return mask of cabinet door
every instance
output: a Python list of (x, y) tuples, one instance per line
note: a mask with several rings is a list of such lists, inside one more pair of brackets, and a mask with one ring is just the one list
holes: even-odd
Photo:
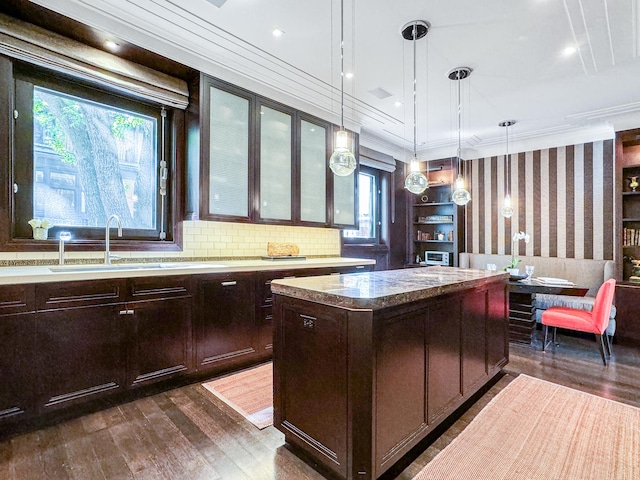
[(171, 298), (159, 300), (140, 302), (134, 302), (127, 304), (123, 317), (128, 323), (128, 359), (127, 374), (129, 386), (134, 387), (166, 379), (188, 370), (190, 365), (191, 351), (191, 298)]
[(221, 365), (229, 366), (240, 362), (255, 353), (255, 326), (254, 317), (255, 313), (254, 280), (253, 274), (239, 275), (202, 276), (198, 281), (197, 293), (198, 297), (198, 316), (196, 324), (196, 355), (198, 368), (206, 368)]
[(0, 371), (4, 380), (0, 392), (0, 424), (6, 421), (18, 420), (31, 411), (32, 405), (34, 379), (32, 375), (34, 370), (35, 313), (26, 313), (24, 314), (0, 315)]
[(477, 385), (485, 381), (487, 373), (486, 354), (487, 303), (487, 289), (469, 291), (463, 298), (462, 311), (462, 378), (463, 394), (474, 390)]
[(204, 107), (202, 141), (203, 163), (202, 173), (203, 179), (201, 184), (209, 186), (202, 191), (203, 198), (202, 207), (207, 209), (202, 214), (203, 218), (220, 216), (233, 217), (247, 220), (250, 215), (250, 205), (249, 201), (251, 190), (250, 179), (252, 175), (250, 163), (251, 153), (251, 97), (231, 87), (225, 88), (210, 80), (204, 80)]
[(453, 297), (442, 301), (429, 308), (428, 329), (428, 401), (427, 400), (429, 424), (443, 414), (450, 405), (461, 398), (461, 366), (460, 303), (458, 297)]
[(292, 167), (292, 113), (273, 108), (261, 104), (259, 120), (260, 124), (259, 187), (259, 215), (262, 220), (292, 221), (292, 193), (293, 187), (292, 180), (293, 176)]
[(300, 126), (300, 166), (299, 177), (300, 215), (299, 219), (303, 222), (326, 224), (327, 220), (326, 200), (327, 184), (327, 128), (301, 119)]
[(95, 306), (38, 312), (36, 316), (36, 327), (35, 350), (37, 354), (37, 384), (39, 391), (39, 411), (42, 413), (89, 400), (121, 389), (124, 378), (124, 357), (122, 331), (118, 305)]

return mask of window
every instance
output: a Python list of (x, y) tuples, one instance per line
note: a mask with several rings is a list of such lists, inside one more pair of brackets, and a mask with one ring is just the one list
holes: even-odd
[(361, 166), (358, 178), (358, 224), (359, 228), (356, 230), (343, 230), (343, 236), (346, 243), (380, 243), (380, 221), (381, 175), (379, 170)]
[(14, 180), (16, 185), (14, 238), (31, 238), (31, 229), (27, 222), (32, 218), (45, 218), (54, 224), (56, 229), (72, 231), (74, 237), (81, 239), (103, 239), (106, 219), (115, 212), (122, 220), (124, 238), (142, 240), (172, 239), (171, 229), (167, 228), (165, 209), (169, 207), (166, 179), (172, 170), (164, 169), (162, 148), (172, 151), (162, 144), (163, 112), (160, 106), (126, 98), (68, 80), (54, 77), (32, 67), (17, 68), (15, 76), (16, 106)]

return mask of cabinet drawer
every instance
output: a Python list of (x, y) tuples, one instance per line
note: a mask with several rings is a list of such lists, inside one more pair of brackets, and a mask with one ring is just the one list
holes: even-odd
[(124, 301), (125, 283), (125, 279), (104, 279), (102, 280), (83, 281), (38, 284), (36, 287), (36, 304), (37, 310), (47, 310), (117, 303)]
[(188, 297), (192, 295), (191, 276), (159, 276), (157, 277), (141, 277), (129, 279), (128, 288), (128, 301), (136, 301), (153, 300), (173, 298)]
[(28, 312), (35, 310), (35, 286), (30, 284), (23, 285), (10, 285), (0, 286), (0, 315)]

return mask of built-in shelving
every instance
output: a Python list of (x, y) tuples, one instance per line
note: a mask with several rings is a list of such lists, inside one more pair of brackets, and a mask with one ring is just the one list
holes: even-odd
[[(449, 252), (449, 266), (458, 266), (458, 257), (464, 242), (464, 223), (463, 219), (464, 209), (451, 202), (453, 172), (449, 167), (449, 159), (440, 162), (444, 164), (442, 170), (435, 172), (429, 172), (430, 187), (421, 195), (415, 195), (407, 193), (411, 207), (408, 211), (408, 229), (409, 235), (407, 252), (409, 252), (408, 266), (416, 266), (423, 265), (427, 252)], [(438, 234), (443, 235), (444, 239), (438, 240)]]

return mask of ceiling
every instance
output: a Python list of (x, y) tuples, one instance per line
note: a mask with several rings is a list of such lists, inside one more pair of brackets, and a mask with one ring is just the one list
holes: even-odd
[[(508, 118), (518, 122), (509, 131), (511, 152), (612, 138), (615, 131), (640, 127), (640, 71), (638, 27), (640, 16), (640, 0), (450, 0), (344, 0), (344, 71), (355, 75), (344, 81), (346, 126), (361, 132), (361, 143), (408, 161), (413, 149), (413, 43), (400, 36), (401, 27), (414, 20), (426, 20), (432, 25), (426, 37), (416, 42), (417, 146), (420, 158), (440, 158), (455, 155), (457, 144), (457, 83), (448, 79), (447, 72), (462, 65), (474, 69), (470, 77), (460, 82), (462, 155), (464, 159), (505, 153), (505, 129), (497, 125)], [(115, 40), (132, 43), (199, 70), (326, 119), (340, 124), (340, 0), (48, 0), (31, 1), (114, 36)], [(285, 32), (278, 39), (271, 34), (276, 26)], [(562, 53), (572, 45), (576, 51), (569, 55)]]

